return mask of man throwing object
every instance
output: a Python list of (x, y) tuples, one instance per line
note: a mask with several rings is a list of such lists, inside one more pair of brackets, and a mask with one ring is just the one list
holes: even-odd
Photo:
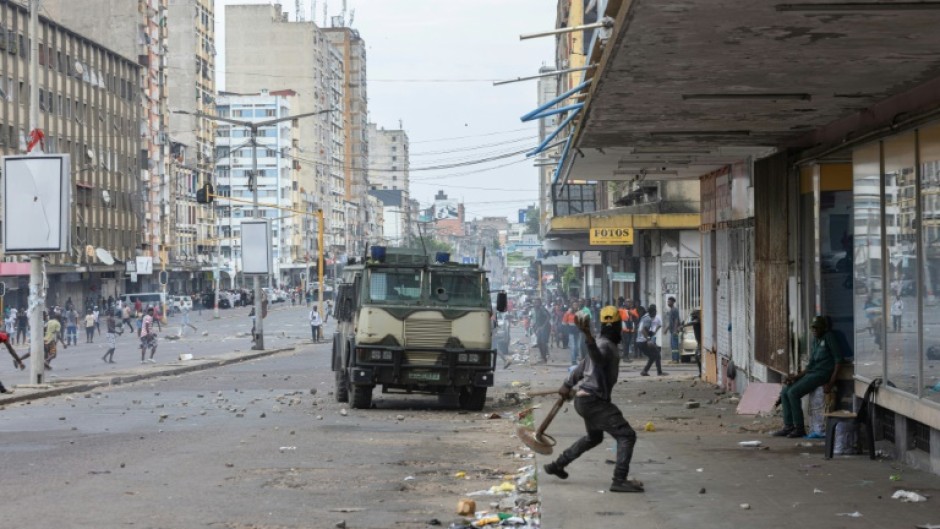
[(586, 353), (558, 391), (563, 398), (574, 396), (575, 409), (585, 422), (586, 435), (569, 447), (554, 461), (543, 466), (545, 472), (565, 480), (568, 476), (565, 468), (584, 453), (602, 443), (604, 431), (616, 439), (617, 453), (612, 483), (609, 490), (613, 492), (643, 492), (642, 483), (628, 480), (629, 467), (637, 437), (635, 432), (626, 420), (618, 407), (611, 402), (611, 392), (617, 381), (620, 357), (618, 346), (622, 337), (621, 321), (618, 310), (612, 306), (607, 306), (600, 310), (600, 338), (595, 341), (591, 333), (591, 319), (579, 317), (575, 324), (584, 336)]

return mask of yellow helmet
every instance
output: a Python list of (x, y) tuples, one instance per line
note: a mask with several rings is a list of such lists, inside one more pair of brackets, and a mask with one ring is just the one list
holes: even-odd
[(620, 323), (621, 321), (620, 313), (616, 307), (608, 305), (602, 308), (600, 312), (600, 322), (603, 324), (611, 324)]

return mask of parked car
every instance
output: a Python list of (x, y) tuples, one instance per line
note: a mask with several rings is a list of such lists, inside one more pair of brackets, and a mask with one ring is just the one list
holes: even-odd
[(680, 347), (680, 361), (683, 363), (694, 363), (698, 347), (698, 342), (696, 341), (694, 332), (691, 325), (687, 325), (682, 328)]

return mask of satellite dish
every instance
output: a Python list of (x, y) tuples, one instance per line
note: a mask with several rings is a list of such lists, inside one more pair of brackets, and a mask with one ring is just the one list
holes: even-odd
[(112, 255), (108, 251), (103, 248), (98, 248), (94, 251), (96, 255), (100, 261), (107, 265), (114, 265), (115, 261)]
[(75, 72), (79, 75), (82, 75), (84, 72), (84, 67), (80, 61), (76, 60), (74, 64), (74, 68)]
[(110, 205), (111, 201), (111, 196), (109, 191), (107, 190), (102, 190), (102, 199), (105, 205)]
[(95, 151), (90, 148), (88, 149), (87, 149), (85, 154), (86, 154), (87, 159), (90, 161), (94, 160), (95, 156)]

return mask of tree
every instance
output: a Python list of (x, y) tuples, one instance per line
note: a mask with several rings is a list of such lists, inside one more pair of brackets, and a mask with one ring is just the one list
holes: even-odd
[(528, 207), (526, 214), (526, 234), (534, 234), (538, 235), (540, 232), (540, 212), (538, 207), (533, 205)]

